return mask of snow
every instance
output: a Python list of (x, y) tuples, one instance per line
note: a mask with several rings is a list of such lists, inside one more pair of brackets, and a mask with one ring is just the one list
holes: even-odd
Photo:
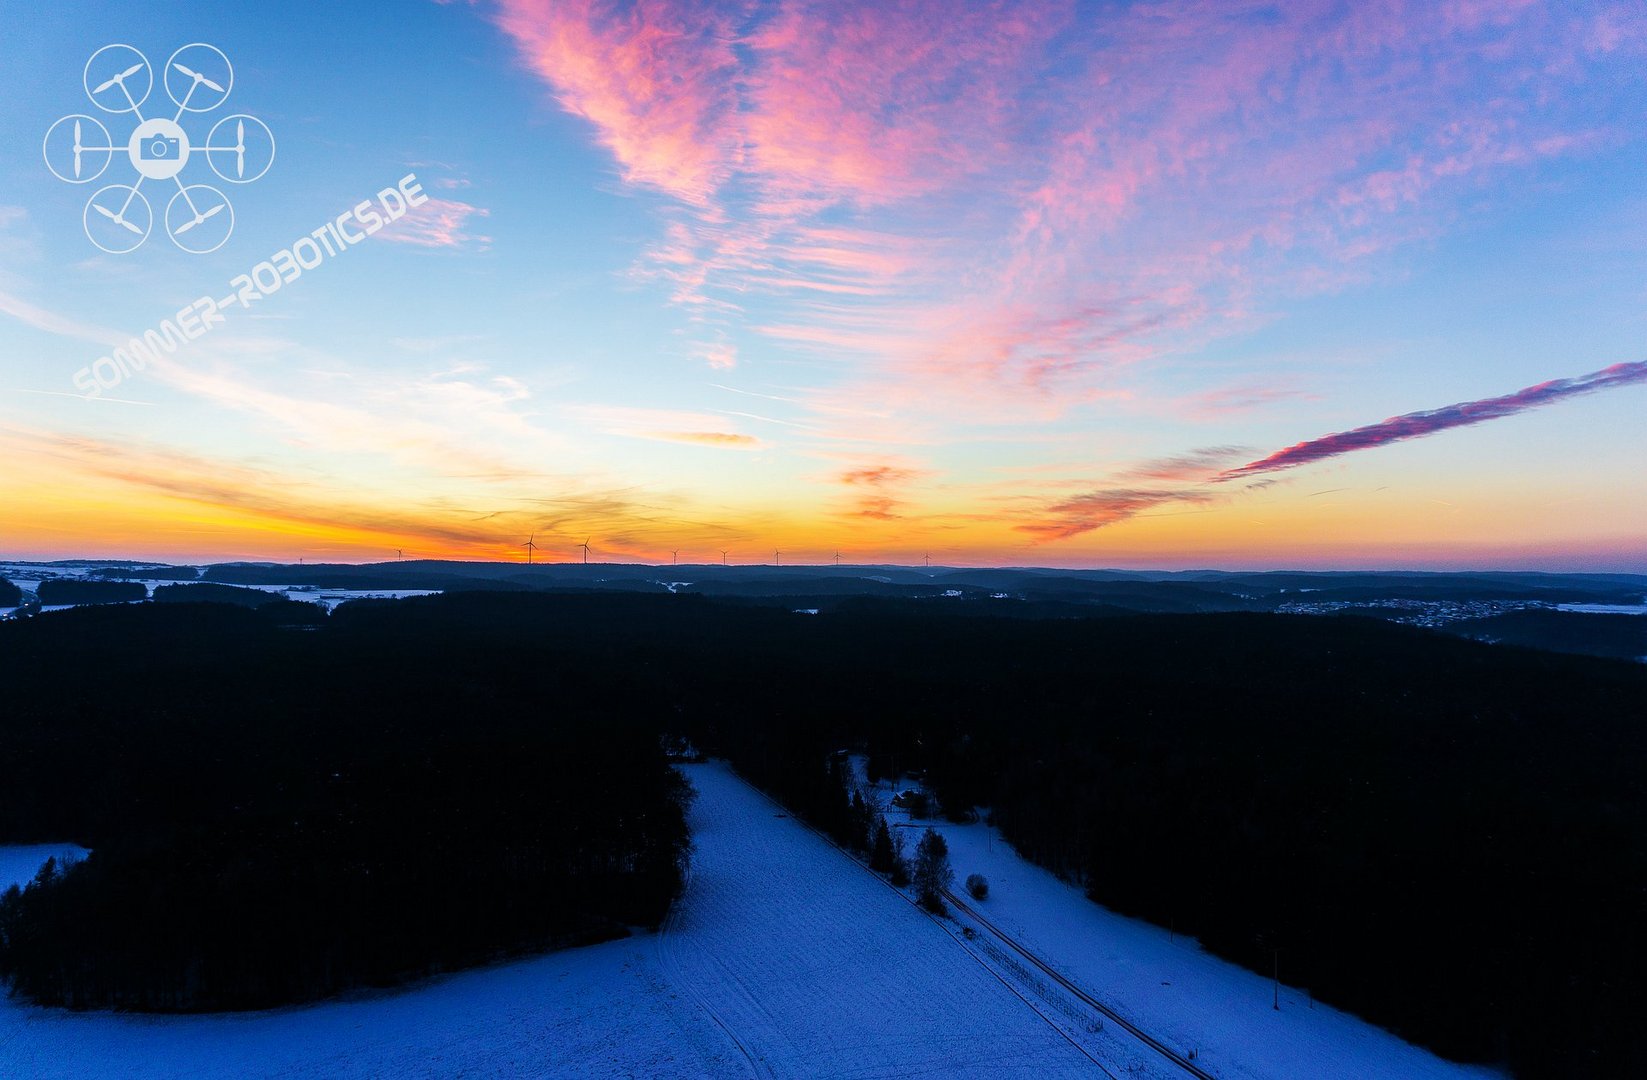
[(696, 850), (693, 872), (679, 916), (661, 935), (660, 952), (675, 982), (688, 988), (746, 1049), (757, 1076), (1090, 1076), (1092, 1064), (960, 946), (941, 925), (920, 912), (891, 887), (787, 815), (716, 762), (684, 768), (700, 794), (691, 817)]
[[(1020, 858), (992, 826), (928, 822), (946, 837), (958, 887), (970, 873), (981, 873), (989, 882), (986, 901), (968, 901), (984, 916), (1087, 992), (1168, 1046), (1198, 1049), (1196, 1064), (1224, 1080), (1314, 1077), (1400, 1078), (1406, 1080), (1478, 1080), (1503, 1075), (1491, 1069), (1453, 1064), (1351, 1015), (1309, 1000), (1305, 989), (1281, 985), (1280, 1012), (1272, 1008), (1272, 981), (1203, 952), (1193, 939), (1114, 913), (1088, 900), (1080, 889)], [(908, 815), (889, 809), (889, 823)]]
[(1647, 615), (1647, 603), (1636, 605), (1602, 604), (1589, 604), (1572, 603), (1555, 605), (1558, 610), (1570, 612), (1596, 614), (1614, 614)]
[(14, 884), (25, 885), (34, 878), (47, 858), (56, 858), (59, 863), (79, 861), (90, 853), (87, 849), (71, 843), (0, 846), (0, 893)]
[[(1096, 1031), (1083, 1010), (1006, 968), (980, 938), (966, 939), (964, 921), (932, 919), (867, 869), (792, 818), (718, 763), (681, 766), (699, 792), (690, 816), (696, 850), (686, 892), (661, 932), (454, 975), (395, 991), (260, 1013), (184, 1017), (69, 1013), (0, 1000), (0, 1076), (103, 1077), (627, 1076), (1069, 1076), (1112, 1075), (1166, 1077), (1183, 1074), (1110, 1023)], [(980, 871), (991, 885), (979, 911), (1098, 998), (1171, 1047), (1199, 1049), (1198, 1064), (1223, 1080), (1338, 1076), (1464, 1080), (1496, 1076), (1489, 1070), (1452, 1065), (1284, 986), (1280, 1013), (1270, 1009), (1270, 981), (1210, 957), (1189, 940), (1093, 905), (1080, 891), (1022, 860), (988, 826), (936, 824), (948, 840), (957, 880)], [(81, 852), (71, 844), (0, 849), (0, 884), (29, 879), (47, 855)]]
[[(688, 890), (664, 932), (457, 975), (397, 992), (262, 1013), (185, 1017), (69, 1013), (0, 1001), (0, 1076), (83, 1077), (624, 1076), (825, 1075), (878, 1076), (1089, 1076), (1092, 1065), (906, 899), (770, 804), (719, 764), (685, 767), (701, 793), (691, 816), (698, 849)], [(26, 866), (32, 854), (10, 856), (6, 865)]]
[[(152, 1016), (47, 1010), (0, 998), (0, 1076), (74, 1080), (269, 1076), (290, 1077), (599, 1077), (728, 1075), (737, 1073), (742, 1059), (702, 1012), (664, 979), (650, 934), (452, 976), (399, 991), (270, 1012), (200, 1016)], [(0, 883), (32, 877), (40, 859), (64, 849), (60, 846), (0, 849)]]

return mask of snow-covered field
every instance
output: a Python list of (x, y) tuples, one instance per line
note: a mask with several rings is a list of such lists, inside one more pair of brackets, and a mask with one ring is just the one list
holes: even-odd
[(780, 811), (719, 764), (686, 767), (700, 795), (691, 818), (696, 850), (693, 875), (679, 916), (660, 937), (660, 953), (673, 980), (684, 987), (745, 1047), (755, 1074), (804, 1077), (1093, 1076), (1093, 1064), (954, 941), (948, 933), (880, 880)]
[[(74, 1014), (0, 1002), (0, 1076), (10, 1077), (449, 1076), (1090, 1076), (1092, 1065), (930, 920), (887, 887), (767, 802), (718, 764), (687, 769), (701, 793), (692, 816), (698, 851), (689, 891), (665, 932), (455, 976), (395, 993), (264, 1013), (194, 1017)], [(0, 861), (16, 879), (30, 878), (49, 849)]]
[[(262, 1013), (185, 1017), (66, 1013), (0, 1000), (0, 1076), (7, 1080), (259, 1077), (646, 1077), (738, 1075), (743, 1060), (695, 1004), (665, 980), (652, 936), (643, 936), (448, 977), (398, 992)], [(31, 877), (53, 848), (0, 848), (0, 886)]]
[[(952, 1076), (1173, 1076), (1175, 1068), (1110, 1024), (1102, 1032), (1004, 967), (954, 922), (937, 921), (717, 764), (684, 767), (701, 794), (692, 809), (695, 861), (686, 894), (662, 932), (453, 976), (396, 992), (263, 1013), (189, 1017), (65, 1013), (0, 1000), (0, 1077), (707, 1076), (879, 1077)], [(1075, 889), (1020, 860), (985, 826), (943, 826), (958, 876), (980, 871), (990, 879), (991, 897), (978, 909), (1090, 992), (1172, 1047), (1199, 1048), (1199, 1065), (1224, 1080), (1266, 1077), (1481, 1078), (1490, 1072), (1453, 1066), (1285, 987), (1280, 1013), (1271, 1009), (1269, 981), (1203, 954), (1192, 942), (1098, 908)], [(0, 885), (31, 878), (47, 855), (78, 852), (68, 844), (0, 849)]]
[[(984, 824), (961, 826), (933, 821), (949, 845), (958, 896), (967, 874), (980, 873), (989, 881), (989, 899), (973, 903), (980, 913), (1087, 992), (1169, 1046), (1197, 1049), (1197, 1065), (1225, 1080), (1313, 1077), (1399, 1078), (1405, 1080), (1474, 1080), (1501, 1075), (1491, 1070), (1451, 1064), (1353, 1016), (1318, 1003), (1312, 1008), (1305, 990), (1281, 985), (1279, 1012), (1272, 1008), (1272, 981), (1203, 952), (1194, 940), (1112, 912), (1089, 901), (1080, 890), (1018, 857), (996, 831)], [(889, 822), (908, 822), (907, 813), (888, 811)], [(912, 851), (918, 833), (905, 830)]]

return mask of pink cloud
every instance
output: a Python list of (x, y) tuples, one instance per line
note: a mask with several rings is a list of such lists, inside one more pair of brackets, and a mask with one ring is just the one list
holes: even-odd
[(738, 144), (728, 123), (735, 114), (735, 85), (738, 63), (731, 46), (735, 36), (734, 12), (703, 3), (673, 3), (663, 0), (503, 0), (496, 17), (499, 26), (514, 39), (526, 64), (554, 87), (561, 107), (593, 124), (597, 140), (613, 154), (626, 181), (659, 189), (694, 205), (706, 205), (731, 172)]
[(1250, 448), (1223, 445), (1196, 449), (1185, 453), (1138, 463), (1125, 471), (1125, 475), (1131, 479), (1176, 482), (1206, 480), (1232, 459), (1237, 460)]
[(1216, 475), (1215, 483), (1289, 469), (1347, 453), (1429, 435), (1445, 430), (1502, 418), (1568, 398), (1647, 381), (1647, 362), (1620, 363), (1586, 375), (1547, 381), (1507, 395), (1405, 414), (1370, 425), (1302, 442)]
[(434, 248), (453, 248), (471, 246), (483, 248), (490, 244), (492, 238), (472, 232), (471, 219), (489, 217), (490, 210), (460, 201), (432, 197), (417, 207), (410, 209), (403, 217), (380, 230), (375, 236), (387, 241)]
[(685, 309), (699, 362), (723, 367), (735, 332), (761, 334), (774, 347), (841, 361), (848, 374), (817, 401), (891, 403), (911, 416), (963, 407), (1001, 419), (1037, 419), (1122, 393), (1116, 371), (1160, 362), (1266, 318), (1265, 300), (1344, 287), (1389, 250), (1442, 230), (1486, 183), (1629, 136), (1606, 129), (1587, 94), (1612, 94), (1645, 36), (1628, 4), (1585, 11), (1530, 0), (1356, 5), (1179, 0), (1113, 5), (1093, 19), (1068, 2), (846, 5), (809, 0), (764, 5), (745, 0), (503, 0), (496, 19), (563, 109), (585, 119), (627, 183), (673, 196), (665, 236), (635, 270)]
[(1123, 522), (1158, 507), (1184, 503), (1198, 505), (1213, 501), (1214, 496), (1206, 492), (1193, 490), (1110, 488), (1098, 490), (1049, 506), (1043, 519), (1020, 524), (1014, 527), (1040, 541), (1057, 541)]

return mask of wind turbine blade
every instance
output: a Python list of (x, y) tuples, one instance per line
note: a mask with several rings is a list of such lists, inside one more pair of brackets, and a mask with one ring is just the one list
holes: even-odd
[(120, 216), (114, 219), (124, 227), (135, 234), (141, 236), (143, 235), (143, 230), (139, 228), (133, 223)]
[(237, 158), (237, 178), (243, 178), (244, 172), (244, 122), (240, 120), (237, 124), (237, 144), (236, 148)]
[(111, 220), (119, 222), (120, 218), (114, 212), (101, 205), (93, 203), (93, 208), (103, 215)]
[(174, 61), (173, 66), (176, 69), (186, 77), (193, 79), (205, 79), (203, 76), (182, 64)]
[(224, 209), (225, 204), (218, 204), (200, 215), (198, 221), (203, 221), (216, 215)]
[(130, 77), (140, 71), (143, 66), (142, 62), (131, 66), (117, 76), (117, 81)]
[(76, 120), (74, 128), (73, 171), (76, 178), (80, 177), (82, 170), (81, 122)]
[(94, 96), (102, 92), (112, 86), (124, 76), (115, 76), (105, 81), (95, 88), (92, 92)]
[(223, 93), (225, 92), (223, 87), (212, 80), (201, 75), (200, 79), (203, 85), (216, 92)]
[(201, 217), (196, 217), (190, 219), (182, 225), (176, 228), (173, 235), (179, 235), (190, 230), (200, 223), (204, 219)]

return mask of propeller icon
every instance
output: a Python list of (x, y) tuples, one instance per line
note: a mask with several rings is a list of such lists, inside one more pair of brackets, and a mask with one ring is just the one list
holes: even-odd
[(144, 231), (125, 218), (122, 213), (114, 212), (99, 204), (94, 203), (92, 208), (110, 220), (141, 236)]
[(203, 213), (198, 212), (189, 220), (175, 229), (173, 235), (178, 235), (186, 232), (221, 212), (226, 204), (219, 203)]
[(77, 179), (81, 176), (82, 168), (82, 153), (84, 149), (81, 140), (82, 135), (81, 122), (77, 119), (74, 125), (73, 164), (73, 174)]
[(191, 78), (196, 86), (203, 85), (210, 89), (219, 93), (226, 93), (221, 85), (200, 73), (191, 69), (179, 62), (173, 61), (172, 66), (187, 78)]
[(124, 89), (124, 80), (142, 70), (144, 64), (138, 63), (113, 76), (99, 85), (91, 92), (94, 96), (109, 88), (118, 84)]

